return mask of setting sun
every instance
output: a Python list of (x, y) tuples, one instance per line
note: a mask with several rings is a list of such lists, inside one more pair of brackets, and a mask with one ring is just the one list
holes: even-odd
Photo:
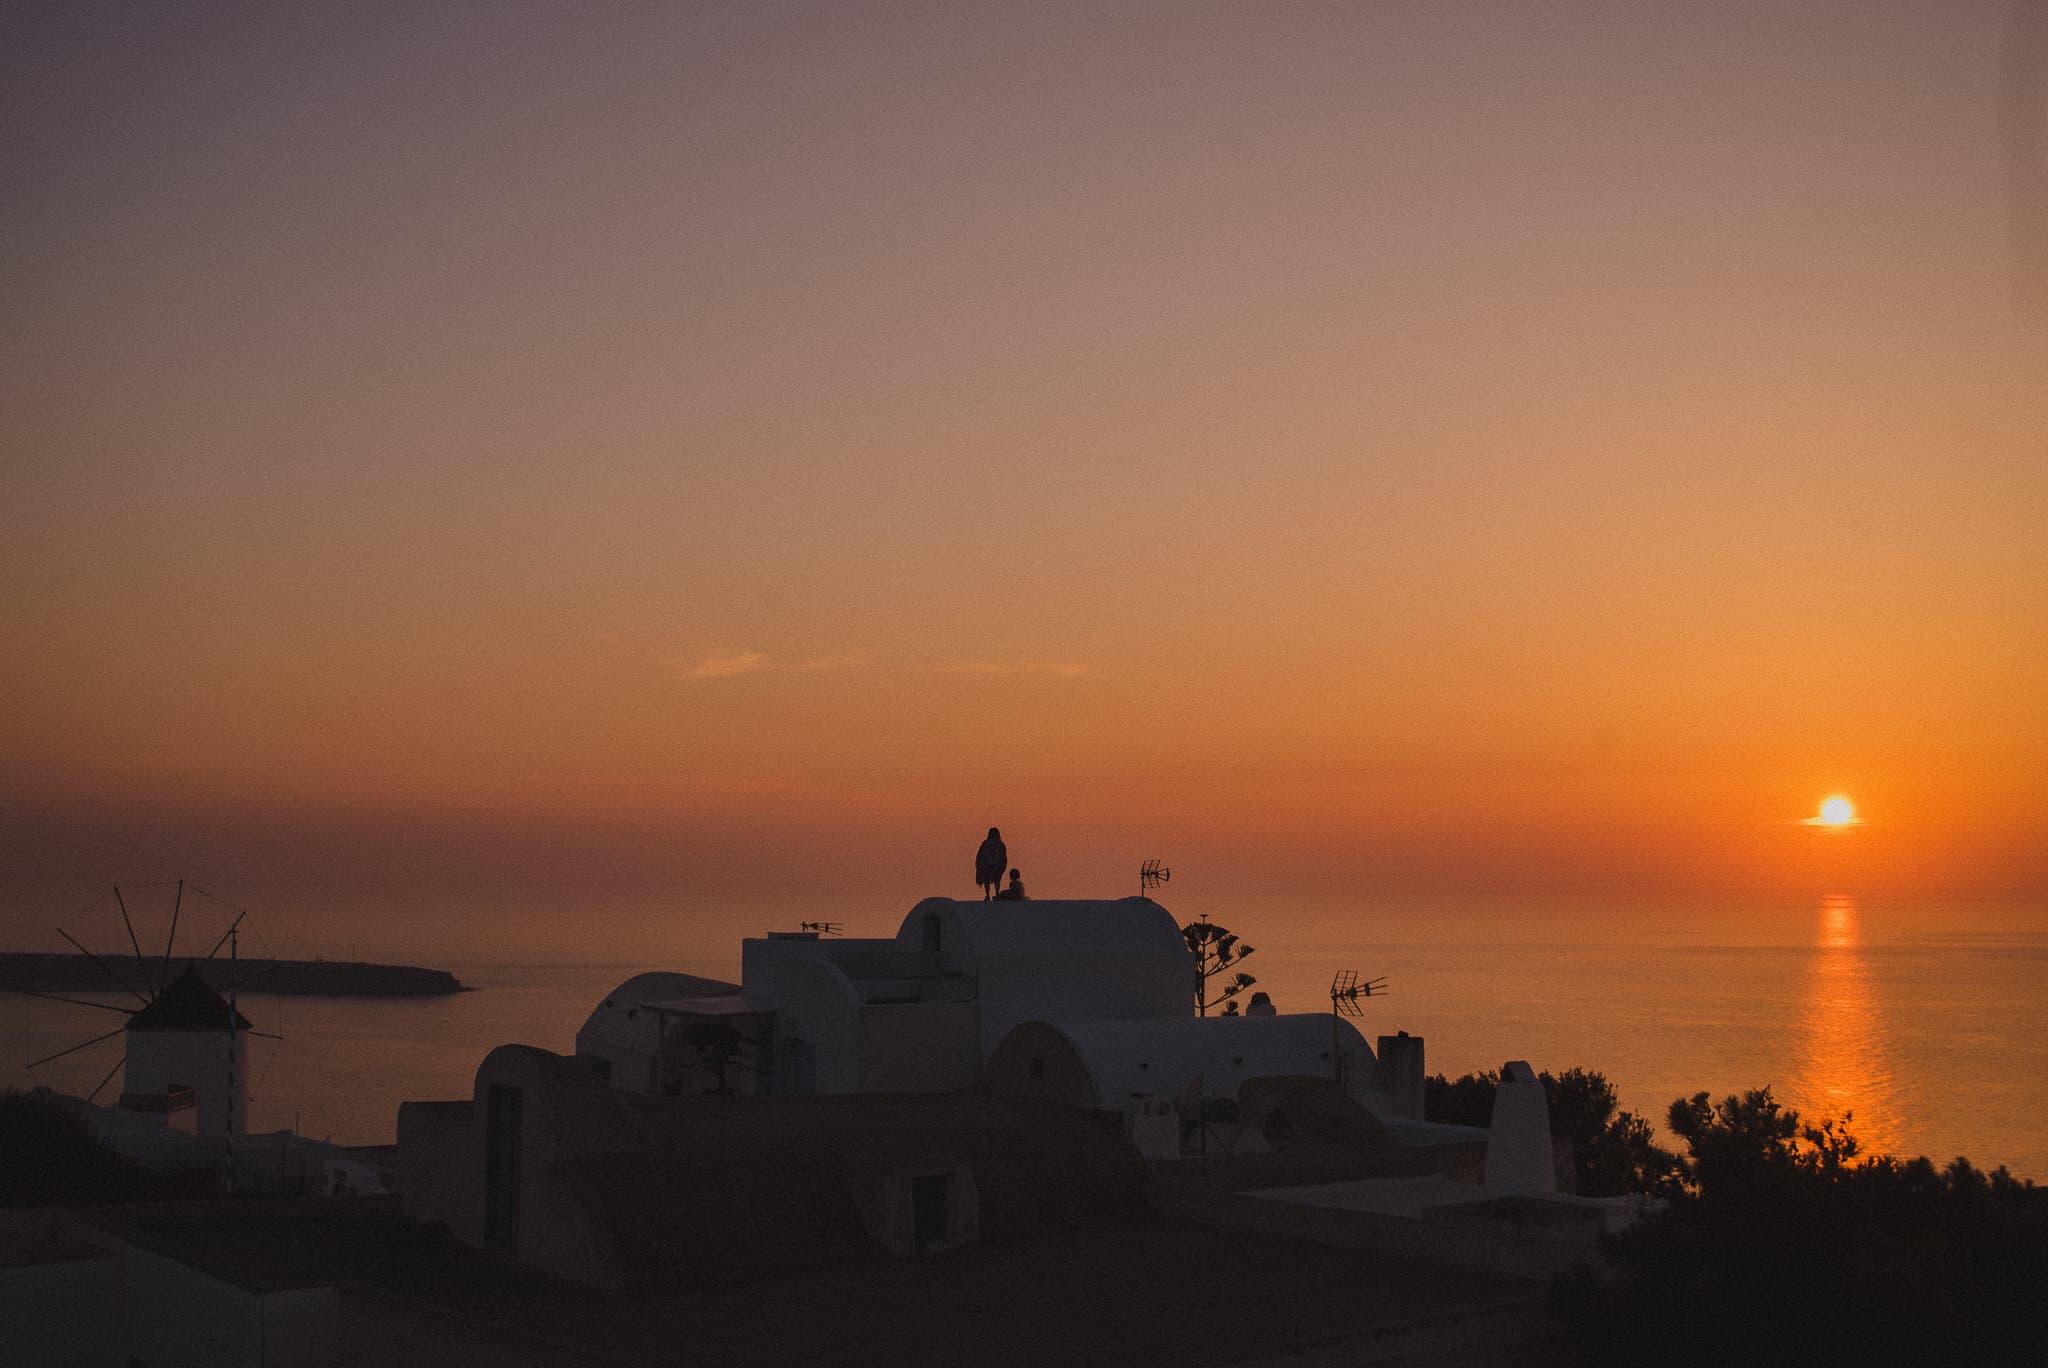
[(1806, 820), (1806, 824), (1831, 828), (1840, 828), (1859, 825), (1854, 806), (1847, 798), (1838, 795), (1829, 797), (1822, 802), (1817, 816)]

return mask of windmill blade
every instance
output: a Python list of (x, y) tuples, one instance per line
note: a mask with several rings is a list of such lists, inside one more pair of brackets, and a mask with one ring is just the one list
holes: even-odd
[[(216, 941), (204, 957), (208, 961), (213, 959), (222, 945), (226, 943), (236, 930), (247, 915), (247, 911), (241, 911)], [(196, 890), (202, 892), (205, 890)]]
[(150, 988), (152, 993), (159, 992), (162, 985), (150, 983), (145, 960), (122, 894), (119, 886), (115, 885), (113, 890), (137, 964), (144, 974), (145, 982)]
[(102, 1035), (29, 1063), (26, 1068), (33, 1069), (81, 1050), (85, 1049), (121, 1034), (127, 1029), (124, 1023), (124, 1027), (117, 1028)]
[(98, 1094), (125, 1064), (125, 1051), (123, 1056), (117, 1061), (87, 1097), (86, 1101), (91, 1104)]
[(168, 970), (184, 893), (184, 880), (178, 880), (177, 891), (165, 949), (163, 956), (161, 982), (168, 983)]
[(100, 1003), (48, 993), (36, 990), (16, 989), (22, 995), (79, 1006), (118, 1012), (126, 1015), (130, 1014), (130, 1009), (117, 1005)]
[(99, 958), (61, 928), (57, 932), (61, 936), (125, 991), (136, 997), (145, 1006), (149, 1005), (150, 999), (144, 996)]

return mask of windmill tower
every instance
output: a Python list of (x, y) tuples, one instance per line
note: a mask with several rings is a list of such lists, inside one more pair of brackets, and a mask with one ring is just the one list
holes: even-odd
[(164, 987), (148, 1005), (132, 1014), (125, 1024), (127, 1046), (121, 1103), (129, 1107), (188, 1088), (196, 1095), (198, 1112), (196, 1134), (215, 1139), (243, 1132), (247, 1123), (248, 1036), (252, 1025), (188, 963), (181, 974)]

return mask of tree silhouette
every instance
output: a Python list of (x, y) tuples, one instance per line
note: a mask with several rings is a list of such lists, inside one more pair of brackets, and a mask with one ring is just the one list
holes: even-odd
[(1579, 1337), (1580, 1361), (1597, 1364), (2024, 1364), (2048, 1363), (2048, 1325), (2037, 1309), (2048, 1302), (2048, 1192), (2001, 1169), (1986, 1174), (1960, 1158), (1942, 1169), (1926, 1158), (1866, 1157), (1844, 1121), (1807, 1124), (1763, 1087), (1713, 1102), (1705, 1092), (1673, 1102), (1667, 1122), (1686, 1147), (1684, 1184), (1615, 1244), (1605, 1274), (1581, 1270), (1554, 1288), (1554, 1305)]
[[(1575, 1193), (1586, 1196), (1612, 1196), (1630, 1192), (1667, 1193), (1675, 1189), (1680, 1176), (1680, 1158), (1656, 1143), (1649, 1121), (1619, 1106), (1615, 1087), (1599, 1072), (1574, 1068), (1557, 1075), (1545, 1071), (1538, 1075), (1546, 1094), (1553, 1141), (1564, 1145), (1570, 1161)], [(1426, 1078), (1424, 1088), (1424, 1119), (1488, 1128), (1500, 1075), (1491, 1069), (1449, 1080), (1442, 1073)]]
[(213, 1174), (194, 1170), (159, 1174), (120, 1154), (95, 1137), (79, 1106), (50, 1094), (0, 1090), (0, 1207), (87, 1204), (202, 1199), (220, 1195)]
[(730, 1071), (745, 1062), (752, 1043), (731, 1021), (720, 1018), (699, 1018), (690, 1021), (682, 1030), (682, 1042), (693, 1064), (709, 1072), (714, 1080), (713, 1095), (731, 1095)]
[(1209, 981), (1231, 969), (1253, 953), (1253, 948), (1240, 943), (1236, 934), (1221, 926), (1210, 922), (1204, 917), (1181, 928), (1184, 938), (1194, 961), (1194, 989), (1198, 1016), (1206, 1016), (1211, 1004), (1222, 1006), (1222, 1015), (1235, 1016), (1239, 1011), (1237, 996), (1257, 983), (1253, 976), (1240, 970), (1231, 973), (1212, 999)]

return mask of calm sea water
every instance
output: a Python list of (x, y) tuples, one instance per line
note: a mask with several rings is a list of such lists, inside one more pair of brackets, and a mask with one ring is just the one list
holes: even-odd
[[(1425, 1038), (1429, 1070), (1454, 1074), (1525, 1058), (1540, 1069), (1595, 1068), (1616, 1082), (1624, 1105), (1659, 1122), (1672, 1099), (1700, 1090), (1720, 1094), (1764, 1084), (1809, 1116), (1850, 1114), (1867, 1150), (1971, 1160), (2048, 1181), (2040, 1083), (2048, 1072), (2048, 908), (2007, 905), (1938, 909), (1868, 906), (1833, 898), (1705, 918), (1679, 910), (1558, 908), (1501, 921), (1478, 916), (1372, 919), (1293, 943), (1270, 936), (1246, 966), (1283, 1011), (1328, 1010), (1328, 984), (1338, 968), (1388, 978), (1389, 995), (1362, 1003), (1367, 1037), (1403, 1029)], [(251, 1119), (256, 1129), (285, 1127), (346, 1144), (390, 1141), (400, 1100), (468, 1097), (476, 1064), (491, 1047), (513, 1040), (566, 1052), (589, 1009), (623, 978), (650, 966), (736, 979), (736, 960), (665, 965), (449, 965), (474, 991), (448, 998), (391, 1002), (244, 996), (244, 1014), (284, 1039), (254, 1041)], [(87, 1092), (119, 1058), (118, 1039), (26, 1074), (23, 1063), (119, 1024), (113, 1015), (5, 994), (0, 997), (0, 1084)], [(1289, 924), (1277, 908), (1231, 915), (1234, 930)]]

